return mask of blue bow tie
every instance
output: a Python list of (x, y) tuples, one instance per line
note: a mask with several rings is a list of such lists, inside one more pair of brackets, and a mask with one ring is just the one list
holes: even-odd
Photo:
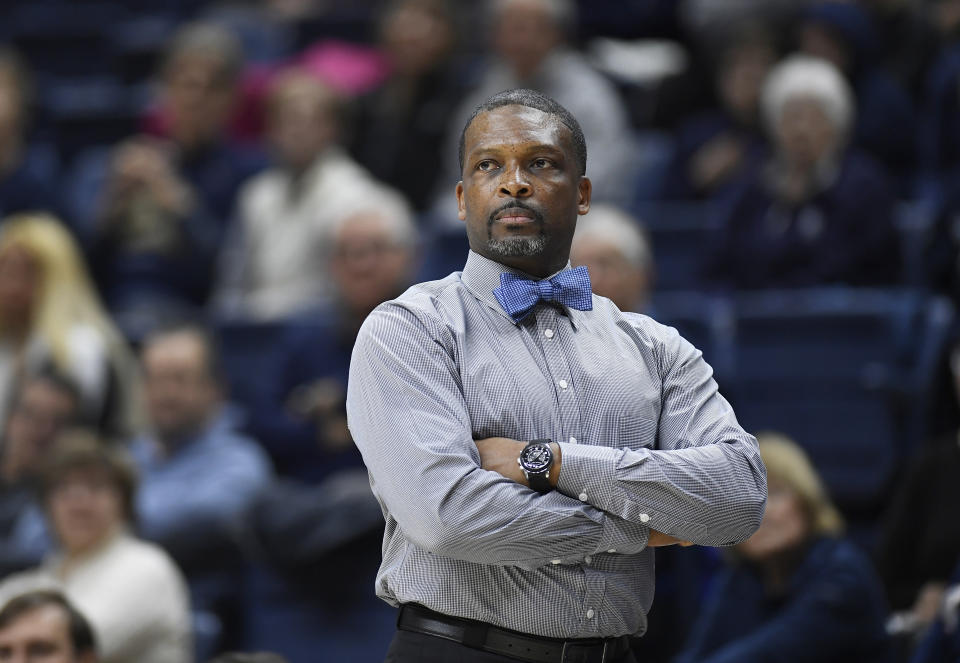
[(586, 266), (581, 266), (574, 269), (562, 271), (549, 280), (535, 281), (521, 278), (512, 273), (502, 273), (500, 277), (501, 285), (492, 291), (507, 314), (517, 323), (525, 318), (539, 302), (555, 302), (576, 310), (592, 310), (591, 284)]

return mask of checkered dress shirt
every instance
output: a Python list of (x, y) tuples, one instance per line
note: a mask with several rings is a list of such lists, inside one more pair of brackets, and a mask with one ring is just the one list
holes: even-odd
[[(766, 495), (765, 473), (754, 438), (742, 430), (700, 353), (673, 330), (639, 314), (623, 313), (607, 299), (594, 296), (592, 312), (540, 303), (521, 323), (514, 323), (492, 295), (507, 267), (471, 252), (463, 272), (413, 287), (397, 299), (379, 306), (365, 321), (353, 351), (347, 401), (348, 421), (387, 521), (376, 593), (391, 604), (415, 602), (442, 613), (473, 619), (527, 633), (564, 639), (644, 633), (654, 590), (654, 552), (646, 547), (650, 528), (703, 545), (729, 545), (746, 539), (759, 524)], [(481, 467), (474, 440), (494, 436), (525, 440), (549, 438), (559, 443), (563, 462), (556, 491), (542, 495)]]

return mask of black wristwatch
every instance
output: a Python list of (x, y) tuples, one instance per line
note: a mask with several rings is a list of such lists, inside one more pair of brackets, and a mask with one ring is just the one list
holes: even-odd
[(554, 461), (553, 453), (550, 445), (552, 441), (548, 439), (539, 439), (528, 442), (522, 450), (518, 459), (519, 464), (532, 489), (542, 494), (549, 492), (553, 489), (549, 481), (549, 473)]

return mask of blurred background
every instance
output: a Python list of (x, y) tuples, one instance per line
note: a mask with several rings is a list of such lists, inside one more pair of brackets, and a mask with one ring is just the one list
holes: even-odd
[[(580, 120), (587, 139), (595, 209), (580, 221), (571, 259), (589, 267), (596, 292), (674, 327), (702, 350), (744, 427), (790, 448), (778, 460), (777, 500), (760, 539), (734, 552), (695, 548), (658, 551), (658, 589), (648, 632), (635, 646), (640, 661), (751, 661), (772, 650), (784, 661), (959, 661), (960, 560), (960, 154), (960, 0), (484, 0), (274, 0), (223, 2), (196, 0), (4, 0), (0, 28), (0, 570), (3, 600), (39, 582), (60, 585), (94, 623), (112, 662), (206, 660), (226, 650), (270, 650), (296, 663), (320, 660), (382, 661), (396, 614), (373, 596), (383, 519), (346, 426), (344, 399), (350, 348), (365, 314), (417, 281), (442, 277), (464, 265), (468, 243), (455, 211), (456, 145), (473, 106), (503, 88), (533, 87), (555, 98)], [(799, 647), (783, 633), (823, 636)], [(749, 615), (728, 630), (723, 615)], [(866, 655), (850, 643), (874, 643)]]

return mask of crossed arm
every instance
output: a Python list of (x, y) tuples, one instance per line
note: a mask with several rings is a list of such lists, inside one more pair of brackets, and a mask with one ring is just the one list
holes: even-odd
[[(475, 441), (480, 454), (482, 468), (488, 470), (496, 472), (508, 479), (529, 488), (529, 483), (520, 468), (517, 460), (526, 442), (503, 437), (492, 437)], [(650, 528), (647, 547), (659, 547), (677, 544), (684, 546), (694, 545), (691, 541), (685, 541)], [(551, 443), (551, 448), (553, 452), (554, 462), (550, 472), (549, 480), (552, 487), (556, 489), (562, 466), (562, 454), (559, 443)]]
[[(663, 397), (681, 402), (668, 422), (673, 435), (710, 437), (710, 444), (699, 439), (677, 445), (677, 449), (636, 451), (562, 443), (554, 447), (561, 466), (553, 474), (558, 489), (542, 496), (527, 488), (516, 461), (524, 442), (502, 438), (474, 441), (456, 366), (441, 322), (404, 306), (393, 304), (379, 308), (365, 323), (354, 348), (347, 403), (351, 431), (370, 472), (375, 493), (410, 542), (433, 553), (474, 562), (535, 568), (556, 559), (573, 562), (600, 552), (636, 553), (650, 545), (690, 542), (707, 545), (724, 545), (746, 539), (758, 526), (765, 498), (765, 477), (754, 440), (740, 429), (724, 401), (718, 397), (708, 369), (690, 345), (677, 344), (677, 356), (669, 359)], [(589, 503), (577, 496), (589, 493)]]

